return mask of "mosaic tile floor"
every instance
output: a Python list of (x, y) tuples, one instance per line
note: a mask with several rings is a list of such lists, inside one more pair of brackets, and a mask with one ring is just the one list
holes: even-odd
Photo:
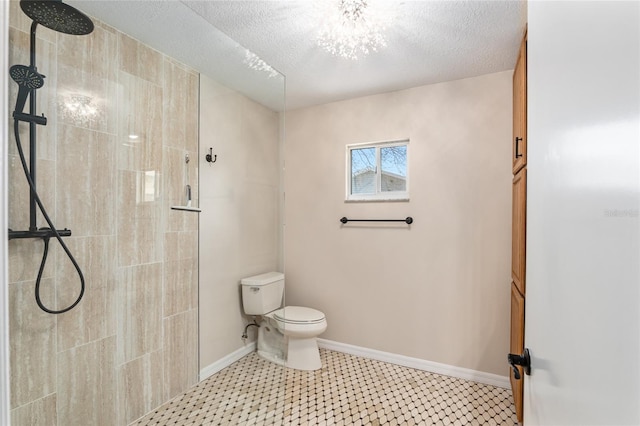
[(281, 367), (260, 358), (254, 352), (215, 374), (138, 421), (135, 426), (152, 425), (370, 425), (517, 425), (509, 390), (431, 373), (332, 351), (321, 349), (323, 369), (313, 372), (304, 372)]

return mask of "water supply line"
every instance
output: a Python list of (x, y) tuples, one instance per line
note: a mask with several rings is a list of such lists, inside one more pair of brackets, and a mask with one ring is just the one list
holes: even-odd
[(251, 323), (247, 324), (241, 337), (243, 339), (247, 339), (248, 337), (247, 332), (249, 327), (254, 326), (259, 328), (260, 326), (257, 322), (255, 318), (255, 316), (253, 322), (254, 323)]

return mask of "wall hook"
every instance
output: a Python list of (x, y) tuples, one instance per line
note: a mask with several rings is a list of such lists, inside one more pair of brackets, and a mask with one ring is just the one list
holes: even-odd
[(205, 157), (206, 161), (210, 163), (215, 163), (217, 160), (217, 155), (213, 155), (212, 152), (212, 147), (210, 147), (209, 152)]

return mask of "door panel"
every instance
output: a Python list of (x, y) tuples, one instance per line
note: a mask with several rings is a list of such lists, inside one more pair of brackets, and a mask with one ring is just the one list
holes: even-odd
[(512, 161), (513, 159), (512, 171), (514, 175), (527, 164), (527, 114), (526, 105), (527, 101), (526, 78), (526, 48), (527, 44), (526, 35), (522, 42), (513, 77), (513, 140)]
[[(510, 343), (510, 353), (521, 355), (524, 350), (524, 318), (525, 300), (518, 290), (515, 284), (511, 283), (511, 320)], [(516, 366), (520, 371), (521, 380), (515, 380), (514, 373), (510, 368), (510, 379), (514, 400), (518, 422), (522, 424), (523, 416), (523, 387), (525, 375), (521, 366)]]
[(526, 251), (526, 185), (527, 169), (523, 168), (513, 179), (512, 194), (512, 279), (521, 294), (525, 295)]

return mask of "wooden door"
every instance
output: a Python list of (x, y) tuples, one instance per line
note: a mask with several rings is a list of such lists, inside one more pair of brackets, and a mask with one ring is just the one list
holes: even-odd
[[(527, 199), (527, 79), (526, 71), (527, 65), (527, 36), (525, 32), (514, 71), (513, 82), (513, 170), (514, 176), (512, 186), (512, 271), (511, 298), (510, 353), (517, 355), (522, 355), (524, 351), (524, 315), (526, 299), (526, 221)], [(523, 423), (523, 396), (525, 376), (522, 367), (517, 367), (520, 372), (520, 379), (516, 379), (513, 370), (510, 368), (510, 379), (518, 423)]]
[(526, 106), (527, 102), (526, 83), (526, 53), (527, 45), (526, 33), (521, 45), (520, 50), (514, 71), (513, 80), (513, 122), (512, 161), (512, 173), (515, 174), (527, 164), (527, 111)]

